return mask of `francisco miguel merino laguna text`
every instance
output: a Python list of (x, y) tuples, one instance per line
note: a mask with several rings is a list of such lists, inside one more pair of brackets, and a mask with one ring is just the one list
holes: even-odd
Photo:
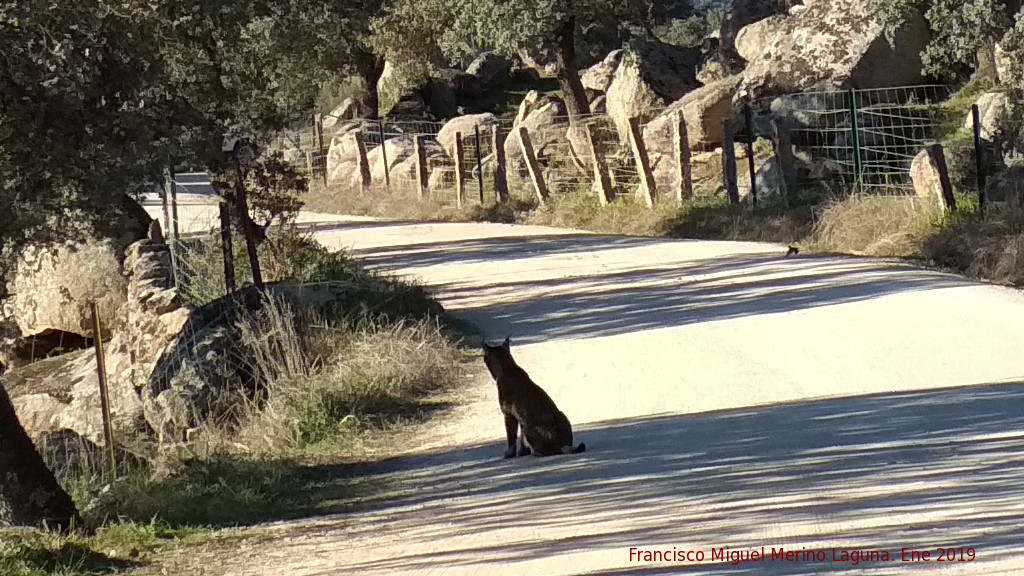
[(728, 562), (734, 565), (746, 562), (758, 562), (765, 561), (842, 562), (857, 565), (864, 561), (877, 562), (920, 562), (939, 561), (954, 562), (973, 561), (976, 555), (973, 548), (940, 548), (925, 551), (903, 548), (897, 553), (884, 550), (828, 549), (809, 550), (804, 548), (793, 550), (772, 547), (769, 553), (764, 546), (758, 549), (731, 550), (727, 547), (712, 548), (709, 556), (703, 550), (681, 549), (680, 548), (645, 550), (633, 547), (629, 549), (630, 561), (651, 562), (699, 562), (710, 561)]

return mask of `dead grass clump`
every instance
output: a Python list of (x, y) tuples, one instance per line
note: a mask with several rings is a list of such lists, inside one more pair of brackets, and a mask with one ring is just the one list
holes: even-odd
[(286, 307), (268, 304), (260, 315), (251, 316), (244, 321), (243, 339), (264, 385), (264, 399), (257, 405), (252, 405), (240, 428), (228, 436), (231, 444), (258, 453), (331, 449), (353, 453), (346, 444), (359, 443), (355, 433), (382, 428), (401, 420), (423, 416), (432, 394), (454, 385), (460, 374), (461, 355), (457, 346), (444, 333), (436, 319), (385, 321), (366, 320), (357, 322), (348, 319), (337, 325), (313, 319), (300, 319)]
[(812, 239), (814, 246), (823, 251), (882, 257), (919, 257), (922, 243), (939, 228), (936, 211), (924, 205), (916, 197), (880, 195), (852, 195), (846, 198), (834, 201), (825, 207), (814, 227)]
[(732, 205), (723, 197), (711, 198), (699, 198), (679, 212), (676, 218), (666, 222), (662, 234), (677, 238), (783, 243), (802, 242), (811, 231), (811, 207), (806, 205), (789, 208), (776, 203), (764, 203), (752, 208), (749, 204)]
[(1019, 208), (995, 205), (989, 208), (984, 217), (970, 213), (953, 215), (947, 225), (922, 244), (922, 255), (937, 265), (973, 277), (1003, 284), (1024, 285), (1024, 217)]

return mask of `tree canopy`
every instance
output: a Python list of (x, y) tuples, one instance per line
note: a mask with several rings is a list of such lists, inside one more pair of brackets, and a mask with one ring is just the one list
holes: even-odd
[[(971, 72), (978, 73), (987, 78), (1000, 81), (1010, 100), (1011, 118), (1004, 130), (1007, 144), (1012, 146), (1020, 143), (1024, 121), (1024, 48), (1024, 10), (1021, 0), (872, 0), (872, 8), (888, 26), (890, 35), (911, 12), (923, 13), (932, 31), (932, 38), (922, 55), (925, 72), (947, 80), (962, 80)], [(997, 63), (997, 44), (1002, 54)], [(997, 74), (997, 67), (1003, 74)]]
[(393, 63), (423, 71), (430, 67), (430, 59), (442, 56), (453, 59), (492, 49), (513, 57), (524, 50), (554, 60), (571, 119), (586, 110), (586, 99), (580, 79), (576, 51), (576, 39), (579, 34), (599, 29), (615, 31), (635, 27), (645, 32), (668, 19), (688, 16), (693, 8), (688, 0), (636, 0), (625, 2), (613, 0), (524, 0), (520, 2), (497, 0), (393, 0), (383, 6), (381, 16), (372, 23), (376, 49)]
[[(16, 207), (11, 216), (0, 221), (0, 248), (31, 240), (45, 240), (82, 230), (89, 220), (103, 221), (116, 196), (135, 191), (157, 178), (166, 165), (183, 163), (215, 169), (224, 159), (221, 149), (224, 137), (241, 132), (258, 140), (292, 123), (307, 123), (320, 88), (336, 75), (357, 71), (370, 59), (367, 28), (375, 1), (259, 0), (251, 3), (232, 0), (82, 0), (70, 3), (51, 0), (0, 0), (0, 205)], [(367, 32), (355, 37), (349, 32), (360, 25)]]
[(1020, 0), (872, 0), (874, 9), (890, 27), (890, 33), (893, 27), (915, 11), (923, 13), (930, 24), (933, 36), (923, 56), (926, 72), (942, 77), (949, 77), (976, 66), (987, 66), (986, 62), (978, 62), (979, 57), (990, 58), (994, 45), (1005, 37), (1012, 28), (1021, 6)]

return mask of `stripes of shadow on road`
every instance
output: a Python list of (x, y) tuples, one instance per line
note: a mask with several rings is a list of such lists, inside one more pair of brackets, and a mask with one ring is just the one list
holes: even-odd
[[(515, 334), (520, 345), (562, 338), (599, 337), (763, 314), (779, 313), (873, 299), (893, 294), (973, 285), (967, 279), (910, 265), (846, 257), (820, 257), (782, 258), (783, 254), (745, 253), (742, 248), (714, 257), (693, 257), (685, 251), (659, 265), (616, 265), (605, 272), (574, 275), (568, 264), (557, 277), (529, 275), (529, 259), (590, 254), (597, 249), (606, 253), (667, 243), (663, 240), (621, 237), (551, 235), (413, 244), (355, 252), (362, 261), (379, 270), (413, 272), (419, 267), (495, 262), (494, 274), (484, 279), (478, 273), (462, 282), (432, 283), (429, 288), (451, 309), (467, 307), (459, 316), (490, 331)], [(525, 261), (526, 278), (509, 271), (514, 261)], [(485, 295), (490, 303), (480, 306), (475, 300)]]
[[(587, 443), (587, 453), (565, 457), (501, 459), (501, 443), (395, 460), (380, 474), (417, 488), (412, 496), (377, 507), (398, 529), (415, 530), (422, 543), (458, 536), (477, 535), (520, 526), (533, 536), (527, 542), (504, 542), (389, 557), (349, 568), (414, 570), (440, 566), (512, 563), (583, 550), (616, 549), (626, 556), (630, 548), (713, 548), (835, 548), (898, 552), (902, 548), (933, 550), (938, 547), (973, 547), (979, 560), (995, 560), (1017, 551), (1024, 538), (1024, 384), (1014, 383), (842, 398), (691, 415), (608, 422), (580, 428), (576, 436)], [(602, 574), (724, 573), (794, 574), (829, 573), (906, 565), (865, 561), (857, 564), (828, 562), (793, 562), (658, 564), (592, 573)], [(546, 533), (572, 536), (544, 538)]]

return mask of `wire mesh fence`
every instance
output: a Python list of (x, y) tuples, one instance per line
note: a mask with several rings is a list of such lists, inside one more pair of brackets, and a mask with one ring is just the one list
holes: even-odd
[(877, 193), (892, 192), (901, 193), (911, 189), (910, 168), (913, 160), (923, 147), (937, 138), (945, 120), (942, 104), (952, 95), (952, 88), (940, 85), (917, 86), (861, 90), (805, 92), (772, 99), (770, 103), (761, 102), (761, 107), (770, 109), (770, 116), (788, 121), (792, 141), (803, 157), (803, 164), (810, 167), (810, 179), (823, 180), (833, 179)]
[[(640, 163), (626, 127), (628, 119), (601, 113), (581, 117), (578, 124), (590, 126), (589, 132), (571, 128), (568, 118), (557, 107), (540, 105), (516, 121), (485, 115), (458, 117), (448, 123), (396, 120), (344, 120), (318, 125), (287, 141), (308, 145), (293, 157), (302, 159), (314, 182), (321, 181), (337, 194), (389, 194), (411, 199), (427, 196), (438, 202), (459, 207), (476, 197), (494, 199), (499, 176), (506, 178), (508, 189), (530, 197), (541, 197), (540, 184), (546, 194), (599, 191), (601, 178), (594, 166), (605, 166), (613, 197), (636, 197), (648, 180), (660, 197), (670, 196), (682, 177), (671, 128), (680, 109), (647, 110), (638, 120), (647, 159)], [(950, 122), (963, 122), (963, 118), (950, 118), (946, 104), (954, 90), (947, 85), (925, 85), (864, 90), (799, 92), (752, 103), (759, 114), (753, 130), (745, 130), (742, 106), (735, 102), (726, 118), (700, 118), (703, 143), (686, 151), (692, 162), (686, 176), (700, 195), (729, 192), (729, 163), (734, 163), (736, 198), (746, 198), (756, 183), (764, 180), (779, 146), (777, 130), (761, 127), (786, 123), (796, 165), (793, 170), (801, 182), (829, 182), (874, 193), (906, 194), (913, 188), (909, 170), (916, 155), (950, 129)], [(529, 133), (538, 175), (532, 174), (520, 136), (521, 127)], [(737, 125), (731, 154), (723, 154), (725, 124)], [(424, 170), (418, 166), (416, 141), (425, 149)], [(461, 146), (455, 145), (452, 132), (461, 127)]]
[(160, 224), (169, 248), (174, 283), (182, 297), (192, 305), (200, 306), (218, 299), (252, 279), (251, 267), (247, 257), (245, 239), (234, 215), (235, 207), (213, 190), (205, 174), (180, 174), (165, 184), (160, 198), (161, 204)]
[[(593, 157), (598, 154), (607, 170), (613, 188), (624, 192), (638, 184), (638, 172), (627, 141), (621, 138), (610, 116), (602, 114), (587, 115), (580, 120), (591, 127), (589, 132), (569, 130), (569, 119), (566, 115), (547, 114), (519, 125), (508, 119), (497, 119), (489, 115), (480, 115), (449, 124), (421, 121), (354, 120), (343, 121), (324, 127), (324, 150), (308, 149), (291, 153), (289, 159), (308, 170), (311, 182), (324, 182), (339, 193), (387, 193), (412, 198), (427, 196), (443, 204), (462, 205), (471, 201), (477, 204), (495, 199), (500, 179), (505, 188), (522, 196), (537, 197), (539, 184), (546, 194), (589, 189), (594, 185)], [(312, 142), (310, 138), (291, 137), (275, 142), (271, 149), (285, 151), (289, 142)], [(531, 148), (534, 173), (523, 147), (519, 126), (525, 128)], [(417, 146), (423, 147), (421, 159)]]

